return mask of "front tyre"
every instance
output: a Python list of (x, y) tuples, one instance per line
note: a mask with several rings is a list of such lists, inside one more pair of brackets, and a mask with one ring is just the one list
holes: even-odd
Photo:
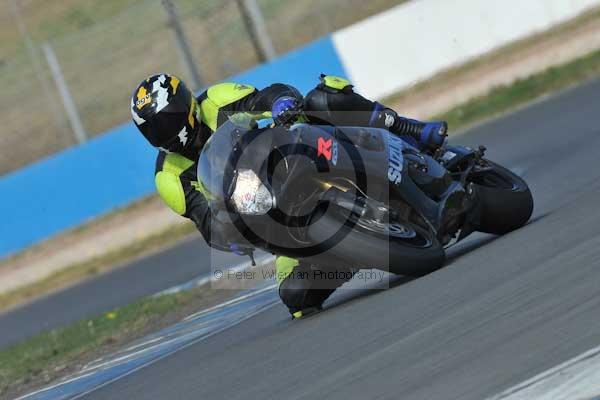
[(308, 237), (315, 243), (324, 243), (342, 228), (344, 238), (334, 246), (318, 256), (324, 262), (359, 268), (375, 268), (406, 276), (421, 276), (437, 270), (443, 266), (445, 259), (445, 250), (433, 233), (413, 223), (407, 222), (382, 222), (365, 219), (354, 219), (341, 210), (322, 214), (308, 229)]
[(504, 234), (524, 226), (532, 215), (534, 204), (532, 194), (525, 181), (508, 169), (488, 160), (483, 160), (488, 171), (478, 175), (472, 180), (476, 192), (481, 213), (480, 220), (477, 230), (493, 234)]

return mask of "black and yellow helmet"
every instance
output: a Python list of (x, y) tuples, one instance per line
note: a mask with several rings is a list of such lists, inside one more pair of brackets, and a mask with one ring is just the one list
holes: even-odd
[(193, 94), (180, 79), (173, 75), (163, 74), (158, 74), (150, 77), (140, 83), (132, 95), (131, 110), (133, 121), (144, 136), (153, 146), (169, 152), (182, 153), (193, 143), (198, 133), (199, 125), (196, 114), (196, 100)]

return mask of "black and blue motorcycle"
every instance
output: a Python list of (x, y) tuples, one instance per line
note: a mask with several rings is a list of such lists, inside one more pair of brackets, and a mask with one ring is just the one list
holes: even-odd
[(207, 142), (200, 156), (198, 166), (199, 188), (209, 200), (213, 216), (231, 229), (231, 240), (248, 249), (259, 248), (275, 254), (307, 259), (325, 265), (380, 269), (401, 275), (420, 276), (443, 266), (446, 247), (477, 231), (501, 235), (527, 224), (533, 209), (533, 197), (526, 183), (511, 171), (485, 158), (485, 149), (446, 145), (432, 154), (421, 151), (385, 130), (373, 128), (318, 126), (306, 124), (258, 129), (232, 119), (221, 126)]

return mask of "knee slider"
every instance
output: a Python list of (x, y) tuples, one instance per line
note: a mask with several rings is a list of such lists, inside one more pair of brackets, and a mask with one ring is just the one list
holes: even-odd
[(353, 85), (346, 79), (337, 76), (321, 74), (319, 88), (325, 91), (328, 91), (332, 93), (343, 92), (349, 93), (353, 91), (352, 90)]

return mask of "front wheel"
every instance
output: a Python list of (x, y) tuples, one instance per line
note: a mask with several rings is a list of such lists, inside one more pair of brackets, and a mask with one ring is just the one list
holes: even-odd
[(488, 160), (484, 160), (484, 166), (487, 170), (476, 176), (472, 181), (476, 192), (481, 213), (479, 225), (476, 230), (487, 233), (498, 234), (504, 234), (524, 226), (528, 221), (532, 214), (534, 204), (532, 194), (525, 181), (508, 169)]
[(433, 233), (413, 223), (407, 222), (382, 222), (375, 220), (354, 217), (339, 210), (321, 215), (308, 229), (308, 235), (314, 243), (325, 243), (341, 229), (343, 233), (340, 241), (320, 255), (331, 262), (359, 268), (375, 268), (406, 276), (421, 276), (434, 271), (442, 267), (445, 259), (445, 250)]

